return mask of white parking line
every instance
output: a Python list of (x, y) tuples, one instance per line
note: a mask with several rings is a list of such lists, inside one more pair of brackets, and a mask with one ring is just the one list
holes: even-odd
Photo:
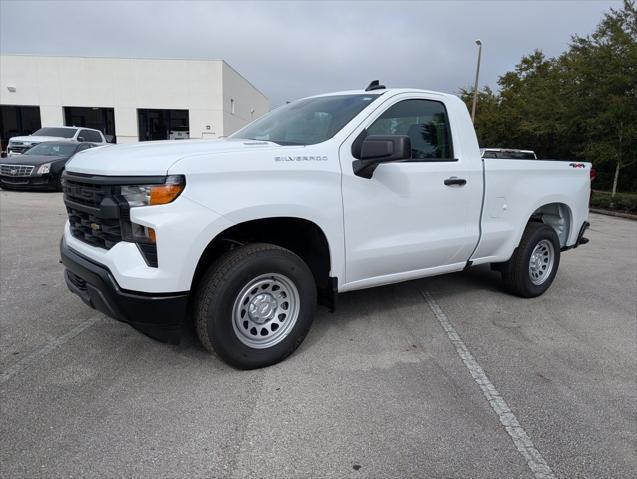
[(502, 425), (511, 438), (518, 451), (525, 459), (528, 466), (537, 479), (555, 479), (555, 475), (518, 421), (506, 402), (502, 397), (470, 352), (463, 341), (454, 328), (445, 314), (429, 292), (421, 290), (421, 293), (446, 333), (448, 338), (472, 376), (481, 389), (490, 406), (497, 415)]
[(56, 348), (64, 344), (100, 320), (103, 316), (97, 315), (84, 321), (63, 335), (50, 341), (23, 358), (19, 361), (11, 366), (0, 374), (0, 384), (2, 384), (18, 373), (22, 370), (48, 354)]

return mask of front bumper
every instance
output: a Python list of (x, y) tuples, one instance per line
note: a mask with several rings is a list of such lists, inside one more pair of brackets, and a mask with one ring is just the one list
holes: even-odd
[(75, 293), (89, 306), (117, 320), (127, 323), (149, 336), (160, 341), (175, 344), (179, 342), (187, 308), (188, 292), (170, 293), (144, 293), (125, 290), (121, 289), (106, 266), (94, 262), (71, 249), (63, 238), (60, 245), (61, 260), (66, 268), (64, 275), (67, 285), (71, 292)]
[(0, 175), (0, 186), (15, 189), (56, 189), (56, 179), (51, 173), (42, 175), (22, 176), (14, 176)]

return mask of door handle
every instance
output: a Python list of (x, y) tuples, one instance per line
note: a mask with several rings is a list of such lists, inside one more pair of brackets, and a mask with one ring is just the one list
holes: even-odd
[(444, 180), (444, 184), (447, 186), (451, 186), (455, 185), (462, 186), (466, 184), (468, 180), (455, 177), (451, 177)]

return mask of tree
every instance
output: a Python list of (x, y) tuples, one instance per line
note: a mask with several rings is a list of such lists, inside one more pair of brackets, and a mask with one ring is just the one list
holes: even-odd
[[(475, 125), (476, 132), (479, 144), (485, 146), (497, 145), (501, 143), (501, 139), (504, 135), (503, 134), (500, 114), (499, 97), (488, 86), (483, 89), (478, 91), (477, 110), (480, 114), (476, 114)], [(460, 96), (467, 105), (468, 108), (471, 108), (473, 97), (473, 89), (460, 89)]]
[[(498, 81), (500, 91), (496, 95), (488, 87), (478, 93), (478, 112), (475, 124), (480, 143), (484, 146), (512, 148), (525, 148), (534, 149), (540, 156), (558, 158), (567, 157), (568, 150), (564, 151), (564, 142), (562, 121), (564, 108), (561, 101), (561, 94), (559, 86), (559, 70), (556, 59), (547, 59), (541, 51), (537, 50), (524, 57), (514, 70), (501, 76)], [(460, 95), (468, 105), (473, 91), (461, 88)]]
[[(622, 10), (610, 9), (592, 34), (584, 37), (574, 36), (567, 51), (556, 58), (546, 58), (539, 49), (522, 58), (513, 71), (504, 74), (498, 79), (499, 92), (495, 93), (487, 88), (479, 92), (475, 125), (481, 146), (534, 149), (542, 158), (585, 160), (592, 162), (596, 168), (614, 168), (613, 197), (616, 191), (621, 171), (637, 162), (637, 13), (634, 0), (625, 0)], [(460, 97), (470, 106), (473, 90), (461, 88)], [(629, 178), (631, 185), (635, 184), (634, 178)]]
[(626, 0), (622, 10), (611, 9), (605, 16), (593, 34), (585, 37), (574, 37), (570, 48), (560, 59), (565, 74), (572, 81), (572, 91), (570, 101), (571, 115), (578, 118), (585, 134), (580, 136), (579, 153), (597, 165), (612, 164), (615, 170), (612, 189), (612, 198), (616, 193), (620, 170), (637, 162), (637, 12), (634, 1)]

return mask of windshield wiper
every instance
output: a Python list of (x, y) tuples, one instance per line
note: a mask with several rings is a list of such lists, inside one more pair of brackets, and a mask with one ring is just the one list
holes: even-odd
[(276, 141), (270, 140), (282, 146), (290, 146), (294, 145), (299, 146), (305, 146), (305, 144), (304, 143), (288, 141), (278, 140)]

